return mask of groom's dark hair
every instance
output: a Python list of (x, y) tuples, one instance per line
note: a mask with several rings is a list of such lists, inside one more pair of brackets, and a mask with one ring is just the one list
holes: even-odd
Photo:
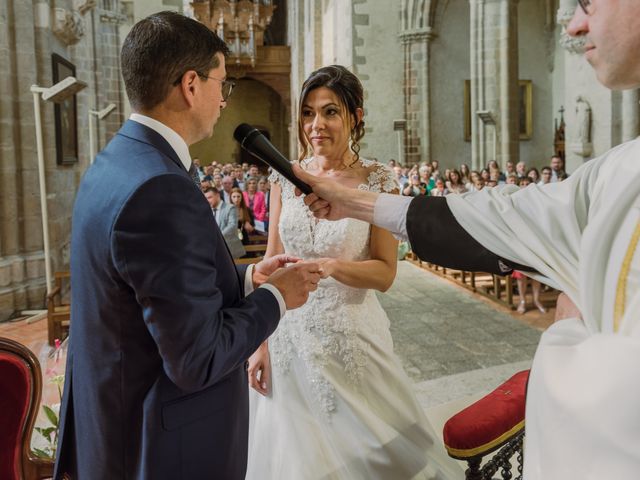
[(126, 91), (133, 110), (149, 110), (161, 103), (166, 97), (171, 87), (179, 84), (184, 74), (191, 69), (201, 76), (206, 76), (210, 70), (219, 66), (217, 52), (227, 57), (230, 51), (224, 41), (202, 23), (174, 12), (164, 11), (149, 16), (135, 24), (125, 39), (121, 53), (121, 65)]

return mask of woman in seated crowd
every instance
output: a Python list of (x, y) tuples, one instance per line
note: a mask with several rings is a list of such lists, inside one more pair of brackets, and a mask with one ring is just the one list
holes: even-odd
[(540, 174), (537, 168), (533, 167), (527, 171), (527, 177), (530, 178), (533, 183), (538, 183), (540, 180)]
[(249, 239), (249, 235), (253, 233), (255, 229), (254, 224), (254, 219), (252, 213), (245, 203), (243, 193), (241, 189), (236, 187), (231, 190), (231, 200), (237, 210), (239, 236), (243, 244), (246, 245), (250, 243)]
[(258, 181), (256, 177), (251, 177), (245, 181), (245, 191), (243, 192), (244, 202), (253, 216), (254, 222), (254, 227), (263, 234), (266, 230), (264, 226), (266, 219), (266, 214), (267, 210), (264, 193), (258, 189)]
[(460, 174), (462, 181), (465, 185), (471, 182), (472, 180), (471, 176), (471, 172), (468, 165), (463, 163), (460, 167)]
[(426, 190), (427, 196), (431, 190), (435, 187), (435, 180), (433, 177), (433, 166), (429, 163), (420, 166), (419, 171), (420, 179), (421, 183), (425, 186)]
[(446, 184), (447, 190), (448, 188), (449, 193), (455, 193), (459, 194), (466, 193), (467, 189), (462, 179), (462, 177), (459, 171), (455, 169), (450, 170)]

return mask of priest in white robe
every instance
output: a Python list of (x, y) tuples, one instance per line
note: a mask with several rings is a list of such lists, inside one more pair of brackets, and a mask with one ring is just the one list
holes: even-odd
[[(419, 258), (452, 267), (508, 274), (512, 269), (531, 270), (535, 276), (565, 292), (580, 310), (583, 318), (570, 318), (553, 324), (542, 336), (533, 363), (527, 394), (524, 480), (587, 479), (640, 479), (640, 288), (640, 139), (621, 145), (582, 166), (564, 182), (542, 186), (532, 185), (520, 190), (509, 186), (443, 198), (421, 197), (409, 198), (341, 188), (334, 183), (313, 177), (294, 166), (296, 173), (315, 191), (304, 199), (317, 217), (332, 220), (351, 216), (388, 229), (400, 238), (408, 238)], [(604, 85), (614, 89), (640, 88), (640, 2), (636, 0), (582, 0), (567, 30), (571, 36), (585, 36), (585, 56)]]

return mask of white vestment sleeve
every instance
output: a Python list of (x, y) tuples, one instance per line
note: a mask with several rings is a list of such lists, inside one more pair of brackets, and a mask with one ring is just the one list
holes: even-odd
[(568, 179), (562, 182), (541, 186), (532, 184), (522, 189), (512, 186), (497, 187), (463, 195), (447, 195), (447, 203), (454, 216), (461, 226), (483, 246), (497, 255), (514, 262), (532, 267), (544, 277), (543, 281), (567, 293), (574, 302), (578, 304), (578, 269), (582, 234), (588, 222), (590, 202), (601, 160), (595, 160), (582, 166)]
[(407, 241), (408, 239), (406, 224), (406, 218), (408, 209), (413, 197), (382, 193), (377, 198), (374, 208), (373, 223), (377, 226), (385, 229), (391, 232), (395, 238), (401, 241)]

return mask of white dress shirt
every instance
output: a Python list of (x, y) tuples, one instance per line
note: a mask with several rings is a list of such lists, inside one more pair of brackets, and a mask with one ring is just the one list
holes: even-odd
[[(166, 140), (177, 155), (187, 172), (190, 170), (192, 162), (187, 144), (181, 136), (171, 128), (152, 118), (138, 113), (132, 113), (129, 118), (131, 120), (141, 124), (155, 131), (159, 134)], [(280, 291), (274, 286), (270, 284), (263, 284), (258, 288), (265, 288), (273, 294), (277, 301), (279, 306), (281, 319), (286, 311), (286, 304)], [(245, 297), (254, 291), (252, 279), (254, 265), (249, 265), (245, 273)]]

